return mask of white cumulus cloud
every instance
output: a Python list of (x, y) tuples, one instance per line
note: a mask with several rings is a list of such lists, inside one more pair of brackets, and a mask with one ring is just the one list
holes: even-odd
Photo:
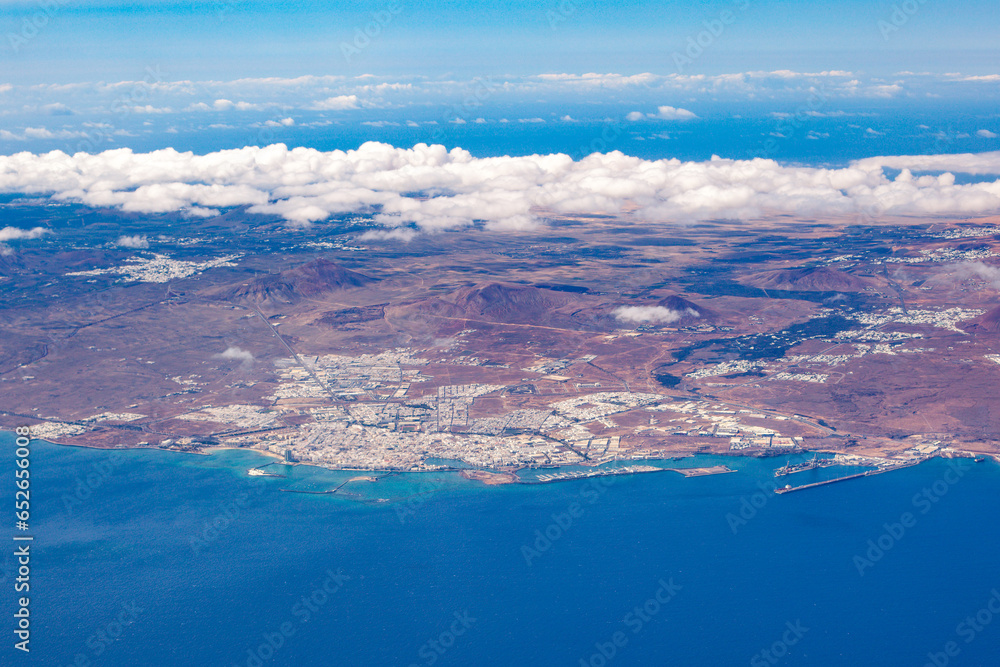
[(215, 358), (219, 358), (227, 360), (235, 360), (240, 362), (244, 366), (250, 366), (255, 360), (254, 356), (250, 351), (244, 350), (237, 346), (229, 346), (224, 352), (214, 355)]
[(645, 114), (639, 111), (632, 111), (625, 116), (626, 120), (635, 122), (645, 119), (654, 119), (676, 121), (692, 120), (698, 118), (696, 114), (688, 110), (671, 106), (666, 105), (658, 107), (657, 112)]
[(6, 226), (0, 230), (0, 242), (4, 242), (14, 240), (25, 240), (36, 239), (52, 232), (44, 227), (35, 227), (31, 229), (23, 229), (11, 226)]
[(995, 289), (1000, 290), (1000, 267), (989, 265), (982, 262), (969, 262), (958, 266), (958, 273), (960, 277), (967, 278), (976, 277), (988, 282)]
[(681, 108), (676, 108), (672, 106), (659, 106), (655, 117), (666, 120), (690, 120), (698, 117), (691, 111)]
[(636, 324), (647, 323), (673, 323), (687, 316), (700, 317), (699, 313), (691, 308), (680, 311), (673, 310), (662, 306), (624, 306), (616, 309), (613, 314), (620, 320)]
[(314, 102), (310, 107), (314, 110), (341, 110), (356, 109), (359, 105), (357, 95), (341, 95), (327, 98), (324, 100)]
[(380, 240), (398, 240), (404, 242), (409, 242), (418, 234), (414, 229), (400, 227), (388, 230), (370, 230), (360, 235), (358, 239), (363, 241)]
[(118, 238), (116, 242), (117, 246), (125, 248), (140, 249), (148, 249), (149, 245), (148, 238), (140, 235), (123, 235)]
[(947, 171), (957, 173), (974, 174), (978, 175), (987, 174), (1000, 174), (1000, 151), (972, 154), (955, 154), (900, 156), (887, 156), (868, 158), (856, 161), (854, 165), (862, 169), (869, 170), (885, 167), (893, 169), (909, 169), (913, 171)]
[[(56, 201), (68, 201), (141, 213), (175, 212), (206, 217), (226, 208), (246, 206), (250, 212), (278, 216), (301, 227), (343, 213), (373, 213), (378, 224), (432, 231), (481, 224), (490, 229), (519, 230), (535, 225), (547, 212), (616, 214), (635, 221), (669, 223), (721, 218), (747, 220), (775, 214), (848, 216), (898, 216), (985, 215), (1000, 212), (1000, 180), (958, 184), (953, 173), (1000, 174), (1000, 152), (983, 154), (874, 157), (837, 168), (786, 166), (769, 159), (733, 160), (716, 157), (706, 162), (684, 162), (676, 159), (646, 160), (615, 152), (591, 155), (578, 161), (561, 154), (476, 158), (463, 149), (421, 144), (407, 149), (370, 141), (353, 150), (324, 152), (302, 147), (291, 149), (282, 144), (219, 151), (202, 155), (166, 149), (141, 154), (122, 148), (97, 154), (21, 153), (0, 157), (0, 192), (51, 196)], [(914, 171), (942, 171), (940, 175), (913, 176)], [(896, 176), (886, 176), (885, 167), (901, 171)]]

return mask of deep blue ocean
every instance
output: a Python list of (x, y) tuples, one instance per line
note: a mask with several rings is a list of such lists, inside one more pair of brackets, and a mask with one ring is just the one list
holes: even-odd
[[(1000, 659), (1000, 616), (988, 610), (1000, 582), (1000, 465), (935, 459), (920, 466), (784, 495), (765, 492), (781, 459), (701, 458), (661, 464), (679, 466), (726, 462), (738, 473), (690, 479), (668, 472), (534, 485), (482, 486), (451, 473), (402, 475), (344, 486), (350, 497), (283, 492), (278, 489), (327, 490), (353, 475), (302, 466), (287, 469), (288, 478), (247, 477), (246, 469), (267, 461), (253, 452), (223, 451), (206, 457), (157, 451), (108, 452), (33, 442), (31, 449), (31, 531), (13, 530), (14, 437), (0, 433), (6, 468), (1, 496), (10, 514), (0, 576), (4, 622), (2, 664), (83, 665), (913, 665), (933, 664), (996, 665)], [(14, 650), (15, 534), (31, 534), (31, 657)], [(795, 484), (811, 481), (815, 471), (792, 477)]]

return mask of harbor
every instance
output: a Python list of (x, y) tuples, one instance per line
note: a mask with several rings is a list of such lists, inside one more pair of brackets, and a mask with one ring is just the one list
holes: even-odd
[(861, 477), (865, 477), (872, 476), (895, 470), (911, 467), (917, 465), (927, 459), (915, 459), (907, 461), (893, 464), (881, 465), (875, 469), (840, 477), (797, 486), (788, 485), (775, 489), (775, 494), (782, 494), (831, 484)]
[(591, 470), (584, 470), (550, 473), (539, 475), (532, 481), (525, 481), (524, 483), (532, 484), (543, 483), (608, 476), (645, 473), (658, 472), (666, 471), (666, 469), (652, 466), (642, 465), (634, 465), (617, 468), (611, 468)]
[(774, 476), (779, 477), (824, 467), (840, 465), (846, 465), (835, 458), (825, 458), (821, 459), (815, 456), (811, 459), (794, 465), (788, 463), (774, 471)]
[(719, 465), (707, 467), (687, 468), (663, 468), (645, 465), (633, 465), (617, 468), (600, 469), (589, 471), (571, 471), (545, 474), (537, 476), (536, 481), (524, 481), (529, 484), (543, 483), (608, 476), (646, 473), (667, 471), (679, 473), (686, 477), (694, 477), (730, 473), (736, 471), (724, 465)]

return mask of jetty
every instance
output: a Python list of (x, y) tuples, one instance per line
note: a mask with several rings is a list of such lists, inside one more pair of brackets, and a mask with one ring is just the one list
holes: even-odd
[(796, 486), (787, 485), (784, 487), (774, 489), (776, 494), (782, 494), (835, 483), (857, 478), (871, 476), (891, 471), (914, 466), (926, 460), (922, 458), (913, 461), (903, 462), (898, 464), (881, 466), (876, 469), (812, 483)]
[(248, 476), (257, 476), (274, 477), (283, 478), (287, 475), (276, 473), (268, 472), (263, 469), (268, 466), (275, 464), (272, 462), (256, 467), (252, 468), (248, 470)]

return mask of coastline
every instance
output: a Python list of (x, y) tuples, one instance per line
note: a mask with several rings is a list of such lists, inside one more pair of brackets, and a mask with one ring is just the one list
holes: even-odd
[[(464, 469), (412, 470), (380, 469), (334, 468), (308, 463), (285, 461), (284, 457), (268, 450), (220, 445), (203, 447), (197, 450), (183, 450), (160, 447), (118, 447), (110, 448), (84, 444), (68, 443), (39, 439), (51, 445), (112, 452), (137, 451), (157, 451), (204, 456), (209, 456), (220, 451), (235, 451), (252, 452), (289, 466), (306, 466), (329, 472), (350, 472), (375, 475), (455, 472), (465, 479), (478, 482), (485, 486), (500, 486), (510, 484), (538, 484), (520, 478), (518, 472), (532, 468), (526, 466), (508, 471), (487, 470), (475, 468)], [(690, 454), (673, 457), (622, 460), (617, 462), (632, 465), (643, 465), (651, 461), (684, 461), (700, 456), (715, 456), (733, 459), (748, 458), (777, 458), (788, 453), (765, 456), (735, 452), (706, 452), (701, 454)], [(923, 459), (898, 467), (910, 467), (937, 458), (947, 459), (954, 458), (991, 459), (1000, 466), (1000, 454), (957, 450), (949, 452), (937, 452)], [(801, 449), (793, 453), (797, 455), (819, 454), (830, 455), (844, 454), (838, 451)], [(685, 470), (701, 470), (697, 467), (687, 468), (663, 468), (659, 470), (678, 472), (686, 478), (705, 476), (705, 474), (687, 474)], [(863, 473), (820, 483), (826, 484), (859, 476), (871, 476)], [(602, 476), (600, 465), (593, 467), (598, 472), (584, 477)], [(14, 431), (0, 429), (0, 433), (15, 435)], [(245, 474), (250, 477), (249, 468)], [(724, 472), (737, 472), (732, 469)], [(630, 474), (643, 474), (638, 472)]]
[(221, 451), (251, 451), (279, 461), (287, 465), (296, 465), (296, 463), (285, 461), (283, 456), (267, 450), (220, 445), (218, 446), (212, 446), (203, 448), (199, 453), (209, 455)]

